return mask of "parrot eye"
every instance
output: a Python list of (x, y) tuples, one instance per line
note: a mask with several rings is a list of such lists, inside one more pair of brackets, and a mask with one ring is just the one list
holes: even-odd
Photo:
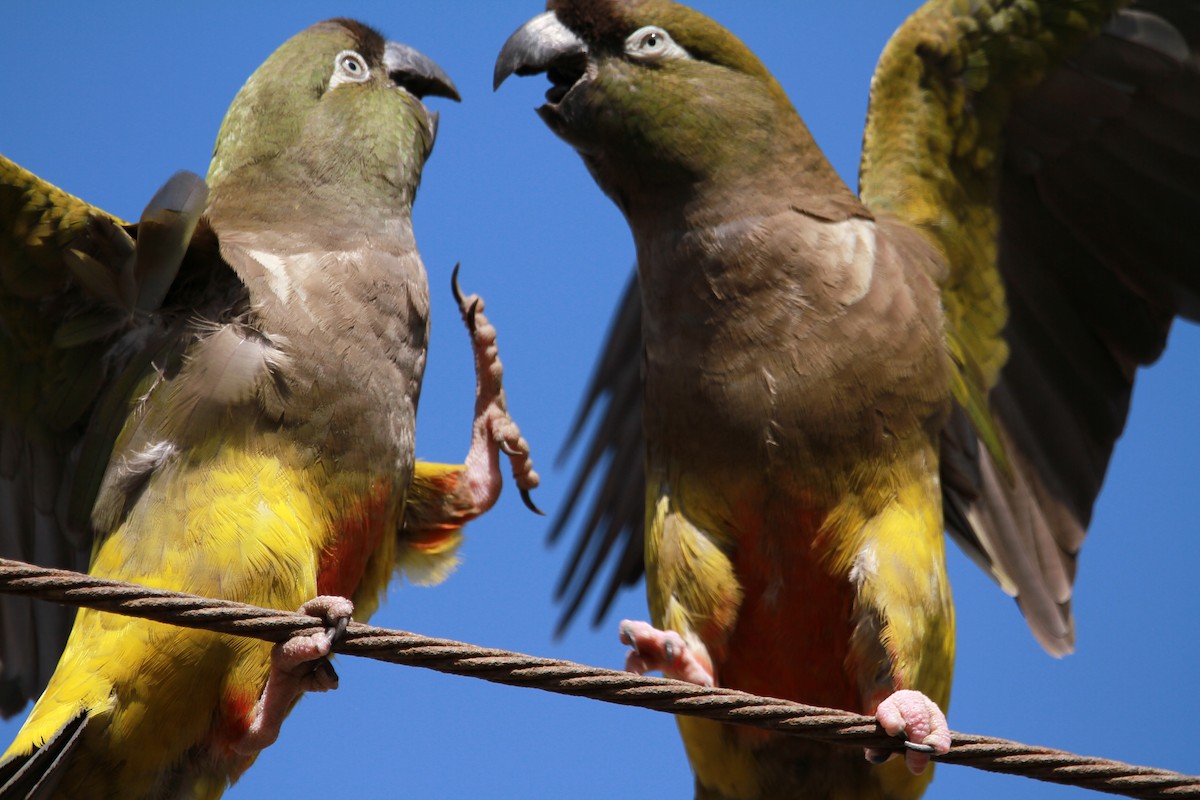
[(690, 54), (675, 42), (665, 30), (656, 26), (646, 26), (636, 31), (625, 40), (625, 53), (636, 60), (654, 61), (670, 58), (691, 59)]
[(370, 76), (370, 70), (364, 58), (357, 52), (350, 50), (344, 50), (335, 57), (335, 66), (333, 75), (330, 82), (331, 89), (343, 83), (358, 83), (366, 81)]

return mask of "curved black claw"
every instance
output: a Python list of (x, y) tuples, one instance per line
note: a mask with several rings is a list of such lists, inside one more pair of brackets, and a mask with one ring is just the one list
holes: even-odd
[(457, 262), (452, 271), (452, 292), (458, 306), (466, 315), (468, 328), (472, 335), (476, 332), (475, 317), (476, 311), (480, 301), (476, 298), (469, 309), (464, 309), (465, 297), (460, 286), (458, 278), (461, 262)]
[(331, 684), (336, 687), (339, 683), (339, 677), (329, 658), (325, 657), (317, 660), (314, 664), (312, 671), (313, 674), (319, 673), (323, 673), (325, 677), (322, 682), (327, 684)]
[(867, 760), (872, 764), (877, 766), (887, 762), (893, 753), (882, 750), (868, 750), (866, 753)]
[(452, 271), (452, 284), (451, 286), (453, 295), (460, 309), (464, 306), (464, 296), (461, 289), (458, 278), (461, 262), (457, 262)]
[(539, 509), (532, 500), (529, 489), (525, 488), (521, 488), (519, 491), (522, 501), (526, 507), (534, 513), (540, 516), (545, 516), (545, 512)]
[(904, 747), (912, 751), (931, 755), (936, 754), (936, 750), (933, 746), (921, 743), (917, 743), (906, 740), (903, 743)]
[(469, 331), (473, 335), (476, 331), (476, 312), (480, 302), (477, 298), (471, 305), (467, 312), (467, 323)]

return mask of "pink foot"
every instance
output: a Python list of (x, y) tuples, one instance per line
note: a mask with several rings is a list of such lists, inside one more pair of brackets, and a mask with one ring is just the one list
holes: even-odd
[[(880, 725), (889, 735), (905, 737), (909, 743), (920, 746), (920, 750), (910, 749), (905, 754), (906, 765), (913, 774), (920, 774), (926, 769), (932, 754), (944, 754), (949, 751), (951, 744), (950, 730), (945, 716), (936, 703), (922, 693), (911, 690), (901, 690), (893, 693), (880, 703), (875, 714)], [(877, 763), (887, 760), (888, 756), (885, 752), (867, 748), (866, 753), (867, 760)]]
[(626, 658), (626, 671), (641, 675), (660, 669), (665, 677), (686, 681), (701, 686), (714, 686), (713, 668), (706, 657), (699, 656), (690, 649), (682, 637), (674, 631), (662, 631), (645, 622), (639, 621), (622, 620), (620, 624), (620, 641), (632, 647)]
[(335, 641), (344, 631), (353, 612), (353, 605), (348, 599), (335, 596), (320, 596), (307, 602), (299, 609), (300, 613), (325, 619), (326, 630), (308, 636), (296, 637), (275, 645), (271, 652), (271, 672), (254, 710), (254, 716), (246, 732), (233, 748), (242, 755), (254, 755), (277, 740), (284, 719), (295, 703), (305, 692), (323, 692), (338, 688), (338, 676), (327, 658)]
[(471, 337), (475, 360), (477, 385), (476, 390), (475, 420), (470, 448), (466, 459), (467, 477), (477, 508), (482, 512), (490, 508), (499, 496), (502, 485), (498, 452), (503, 451), (510, 461), (513, 477), (525, 505), (536, 513), (542, 514), (530, 497), (530, 491), (539, 485), (539, 476), (533, 469), (529, 445), (508, 413), (502, 382), (503, 368), (498, 355), (495, 329), (483, 314), (484, 301), (476, 295), (464, 296), (457, 281), (458, 269), (456, 265), (453, 275), (454, 294)]

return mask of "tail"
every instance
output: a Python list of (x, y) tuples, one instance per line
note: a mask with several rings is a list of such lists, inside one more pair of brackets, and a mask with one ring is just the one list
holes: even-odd
[(70, 758), (73, 753), (90, 718), (86, 711), (81, 710), (44, 743), (27, 754), (14, 754), (0, 762), (0, 800), (46, 800), (52, 796)]

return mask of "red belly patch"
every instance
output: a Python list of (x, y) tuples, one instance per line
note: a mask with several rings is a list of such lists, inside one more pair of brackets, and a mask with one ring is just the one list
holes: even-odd
[(379, 545), (384, 535), (395, 535), (395, 531), (386, 531), (390, 501), (390, 484), (381, 480), (374, 483), (371, 490), (364, 499), (357, 499), (343, 505), (345, 511), (335, 523), (334, 541), (322, 553), (318, 572), (317, 587), (319, 594), (352, 597), (360, 584), (368, 561)]
[(857, 682), (848, 664), (853, 624), (854, 589), (848, 578), (829, 575), (814, 545), (825, 514), (806, 510), (769, 508), (765, 515), (760, 508), (739, 515), (738, 548), (733, 562), (744, 593), (735, 627), (716, 665), (718, 684), (762, 695), (779, 697), (813, 705), (854, 710), (861, 704)]

